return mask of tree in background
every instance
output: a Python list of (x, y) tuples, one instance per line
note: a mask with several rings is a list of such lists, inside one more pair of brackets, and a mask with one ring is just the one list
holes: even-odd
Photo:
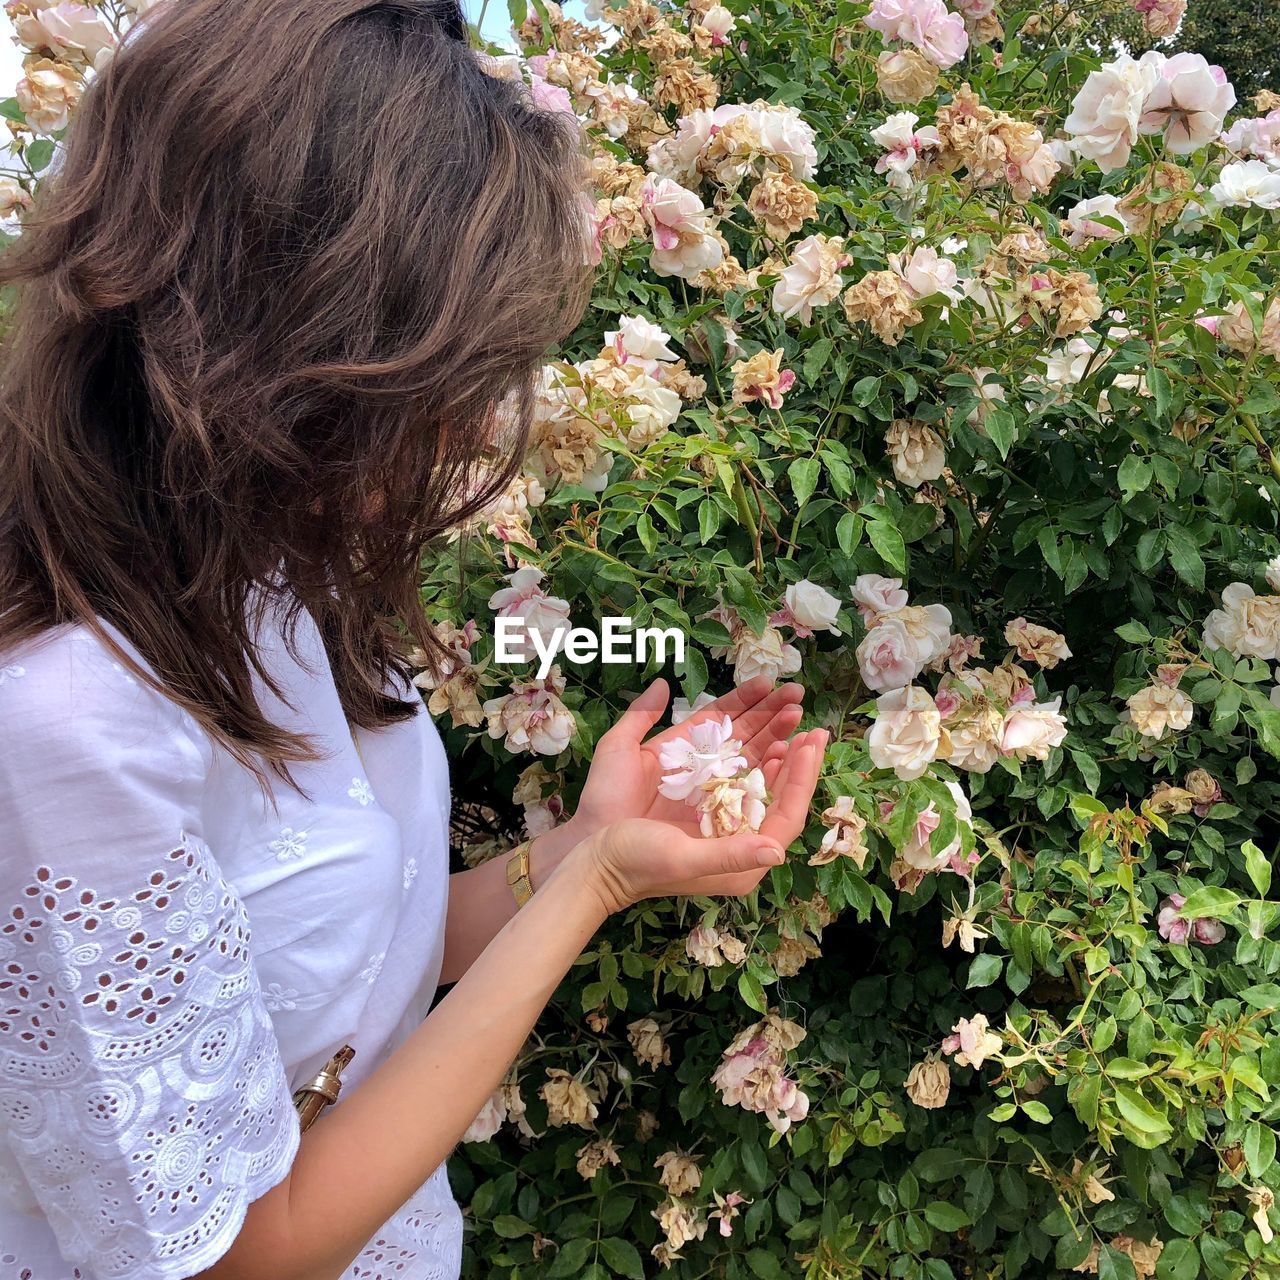
[(1202, 53), (1211, 63), (1221, 65), (1242, 99), (1262, 89), (1276, 89), (1280, 84), (1280, 4), (1273, 0), (1192, 0), (1177, 41), (1177, 49)]

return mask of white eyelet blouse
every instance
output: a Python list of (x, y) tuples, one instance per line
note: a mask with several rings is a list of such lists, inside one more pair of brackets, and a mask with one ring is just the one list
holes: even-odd
[[(310, 735), (324, 754), (293, 770), (300, 792), (277, 781), (267, 799), (257, 778), (211, 741), (186, 713), (132, 675), (86, 629), (66, 627), (0, 656), (0, 1280), (182, 1280), (211, 1267), (233, 1243), (249, 1204), (286, 1177), (300, 1139), (291, 1097), (346, 1042), (357, 1049), (344, 1086), (351, 1091), (426, 1016), (441, 969), (447, 890), (448, 773), (440, 739), (426, 713), (373, 733), (348, 728), (316, 626), (304, 615), (291, 655), (274, 616), (266, 618), (258, 643), (284, 698), (259, 688), (261, 707), (278, 724)], [(348, 1271), (344, 1280), (451, 1280), (460, 1273), (462, 1223), (442, 1166), (378, 1234)]]

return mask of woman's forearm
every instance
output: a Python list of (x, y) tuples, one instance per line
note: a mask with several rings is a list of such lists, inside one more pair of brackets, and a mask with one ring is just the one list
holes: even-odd
[[(450, 876), (444, 954), (440, 983), (447, 986), (462, 977), (516, 910), (515, 899), (506, 879), (506, 867), (509, 854), (502, 854), (475, 868)], [(571, 822), (536, 837), (530, 849), (530, 876), (534, 889), (538, 890), (581, 838)]]
[(511, 918), (411, 1038), (305, 1136), (288, 1179), (252, 1205), (235, 1246), (205, 1277), (215, 1280), (336, 1280), (380, 1227), (446, 1157), (502, 1079), (555, 988), (606, 917), (605, 898), (591, 874), (591, 849), (581, 845), (550, 873), (528, 904)]

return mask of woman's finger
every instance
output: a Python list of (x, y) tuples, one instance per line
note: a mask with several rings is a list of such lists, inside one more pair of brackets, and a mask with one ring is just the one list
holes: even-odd
[(774, 789), (774, 800), (761, 827), (761, 833), (771, 835), (782, 845), (787, 846), (800, 835), (806, 824), (813, 796), (820, 774), (827, 738), (825, 730), (815, 730), (793, 741), (792, 750), (788, 755), (785, 773)]
[(662, 716), (668, 702), (669, 690), (666, 680), (659, 678), (649, 685), (630, 705), (614, 726), (601, 737), (601, 743), (609, 746), (624, 745), (639, 745)]
[[(686, 736), (688, 727), (713, 719), (729, 716), (734, 723), (736, 736), (741, 740), (754, 734), (774, 713), (779, 707), (790, 701), (799, 701), (803, 696), (803, 689), (796, 684), (774, 689), (767, 677), (758, 676), (690, 715), (686, 720), (665, 730), (650, 740), (651, 744), (660, 744), (675, 737)], [(761, 704), (769, 704), (761, 710)]]
[(757, 766), (768, 758), (767, 753), (774, 745), (789, 738), (798, 726), (803, 715), (803, 708), (798, 703), (791, 703), (778, 710), (764, 726), (749, 740), (744, 742), (743, 753), (752, 767)]
[[(803, 687), (797, 684), (788, 684), (776, 688), (740, 714), (733, 717), (735, 736), (744, 743), (752, 740), (768, 725), (777, 714), (789, 708), (794, 709), (798, 708), (804, 697)], [(799, 715), (794, 722), (799, 724)]]
[(786, 859), (783, 847), (764, 833), (745, 832), (737, 835), (711, 839), (687, 838), (680, 853), (682, 893), (693, 891), (683, 886), (718, 877), (729, 877), (749, 873), (762, 873), (769, 868), (780, 864)]
[(766, 876), (771, 867), (747, 872), (710, 877), (697, 883), (684, 886), (680, 889), (681, 896), (692, 897), (742, 897), (755, 890)]

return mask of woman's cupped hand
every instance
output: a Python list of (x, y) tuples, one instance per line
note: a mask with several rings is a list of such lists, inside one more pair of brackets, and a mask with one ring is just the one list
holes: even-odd
[[(546, 838), (579, 847), (585, 866), (608, 911), (617, 911), (647, 897), (743, 895), (753, 890), (771, 867), (782, 864), (786, 847), (800, 835), (806, 823), (828, 739), (824, 729), (796, 734), (802, 715), (803, 690), (795, 683), (774, 688), (763, 676), (747, 682), (663, 732), (651, 733), (666, 709), (669, 693), (665, 680), (654, 681), (598, 742), (578, 809), (569, 823)], [(770, 799), (758, 830), (714, 838), (702, 836), (697, 811), (685, 801), (668, 798), (658, 789), (664, 774), (660, 756), (663, 746), (685, 736), (696, 723), (728, 716), (749, 768), (762, 771)]]

